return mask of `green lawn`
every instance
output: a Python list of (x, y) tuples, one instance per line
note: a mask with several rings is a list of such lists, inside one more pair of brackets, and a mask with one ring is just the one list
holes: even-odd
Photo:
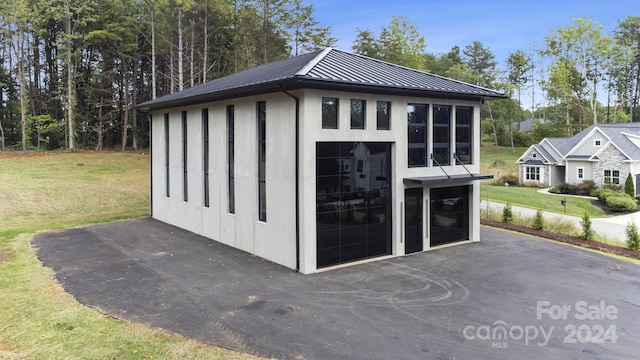
[(63, 290), (52, 271), (46, 268), (38, 261), (30, 244), (34, 231), (54, 229), (149, 215), (149, 155), (122, 153), (32, 153), (26, 154), (0, 153), (0, 186), (2, 196), (0, 210), (0, 359), (245, 359), (253, 357), (210, 346), (138, 324), (118, 320), (81, 304)]
[[(538, 193), (537, 188), (514, 186), (492, 185), (493, 180), (486, 180), (481, 183), (481, 199), (505, 203), (510, 203), (515, 206), (520, 206), (535, 209), (541, 209), (552, 212), (563, 213), (564, 209), (559, 200), (564, 198), (556, 195)], [(493, 174), (495, 179), (497, 179), (506, 174), (513, 174), (517, 176), (518, 172), (518, 165), (516, 161), (524, 152), (528, 148), (515, 148), (515, 154), (510, 147), (500, 147), (497, 152), (494, 146), (481, 147), (481, 172)], [(591, 217), (598, 217), (606, 215), (601, 209), (590, 204), (590, 200), (588, 199), (573, 197), (567, 197), (567, 203), (566, 214), (581, 217), (586, 210)], [(495, 164), (499, 166), (491, 166)]]

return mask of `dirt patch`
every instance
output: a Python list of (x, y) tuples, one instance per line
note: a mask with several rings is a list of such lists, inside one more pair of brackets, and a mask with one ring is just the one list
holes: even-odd
[(481, 219), (481, 224), (493, 227), (506, 229), (539, 237), (582, 247), (629, 258), (640, 260), (640, 251), (636, 251), (617, 246), (594, 241), (584, 240), (574, 236), (560, 234), (542, 230), (536, 230), (522, 225), (508, 224), (493, 220), (485, 219)]
[[(15, 257), (15, 254), (12, 252), (7, 251), (0, 248), (0, 264)], [(0, 359), (2, 359), (1, 356)]]

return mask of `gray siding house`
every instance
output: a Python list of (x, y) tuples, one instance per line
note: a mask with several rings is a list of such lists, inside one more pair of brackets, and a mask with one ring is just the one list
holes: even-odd
[(577, 184), (585, 180), (593, 180), (597, 186), (601, 187), (607, 184), (623, 184), (630, 172), (634, 179), (634, 184), (637, 192), (640, 178), (640, 123), (617, 123), (615, 124), (598, 124), (592, 125), (571, 138), (545, 138), (538, 144), (532, 145), (517, 161), (519, 165), (519, 176), (521, 182), (536, 182), (547, 186), (551, 186), (563, 183)]
[(151, 115), (152, 217), (304, 273), (361, 261), (424, 251), (438, 247), (479, 241), (479, 180), (492, 176), (479, 174), (480, 104), (486, 99), (506, 97), (498, 92), (331, 48), (260, 66), (143, 103), (137, 106)]

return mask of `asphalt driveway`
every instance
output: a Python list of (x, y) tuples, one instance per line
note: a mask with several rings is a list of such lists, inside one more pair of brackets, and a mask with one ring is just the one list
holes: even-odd
[(587, 251), (544, 240), (483, 228), (481, 242), (365, 264), (311, 275), (302, 275), (243, 252), (151, 219), (142, 219), (39, 234), (32, 240), (40, 260), (55, 271), (64, 288), (82, 302), (118, 317), (162, 328), (218, 346), (268, 357), (299, 359), (635, 359), (640, 348), (640, 266)]

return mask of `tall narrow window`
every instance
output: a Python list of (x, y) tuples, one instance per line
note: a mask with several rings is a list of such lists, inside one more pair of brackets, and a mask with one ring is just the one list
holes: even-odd
[(377, 123), (377, 130), (390, 130), (390, 119), (391, 103), (386, 101), (377, 101), (376, 109), (377, 113), (376, 117)]
[(208, 108), (202, 108), (202, 124), (203, 146), (203, 152), (202, 156), (203, 162), (203, 195), (204, 207), (209, 207), (209, 116), (208, 118), (209, 112)]
[(169, 114), (165, 112), (164, 117), (164, 131), (165, 139), (164, 137), (165, 143), (165, 173), (166, 193), (166, 197), (170, 197), (170, 165), (169, 161), (170, 157), (170, 151), (169, 147), (170, 143), (169, 130)]
[(456, 139), (455, 150), (457, 158), (459, 159), (462, 164), (471, 164), (473, 160), (472, 157), (473, 141), (472, 143), (473, 107), (468, 107), (456, 106)]
[(408, 166), (411, 167), (427, 166), (427, 113), (428, 105), (424, 104), (408, 104), (407, 108), (408, 130)]
[(257, 119), (258, 141), (258, 203), (259, 221), (267, 221), (266, 196), (266, 104), (263, 100), (257, 103)]
[(433, 110), (433, 159), (434, 157), (433, 165), (449, 165), (450, 163), (451, 124), (451, 115), (450, 106), (434, 105)]
[(235, 195), (234, 154), (234, 106), (230, 104), (227, 108), (227, 161), (228, 183), (228, 212), (234, 214), (235, 212)]
[(182, 111), (182, 156), (183, 178), (183, 201), (188, 201), (188, 169), (187, 146), (187, 111)]
[(365, 100), (351, 99), (351, 129), (365, 129), (365, 112), (366, 104)]
[(330, 98), (322, 97), (322, 129), (338, 129), (338, 98)]

